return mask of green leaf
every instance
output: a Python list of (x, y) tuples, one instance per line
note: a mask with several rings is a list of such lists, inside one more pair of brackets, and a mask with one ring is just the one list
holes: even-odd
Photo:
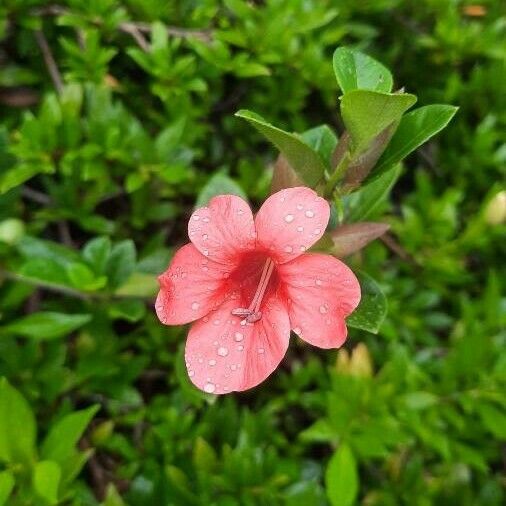
[(159, 285), (156, 276), (139, 272), (135, 272), (120, 288), (115, 291), (115, 295), (127, 297), (150, 297), (155, 296), (159, 289)]
[(126, 506), (126, 504), (117, 490), (113, 483), (109, 483), (106, 490), (106, 496), (102, 506)]
[(36, 425), (34, 415), (28, 403), (22, 395), (8, 383), (5, 378), (0, 378), (0, 462), (30, 464), (35, 456)]
[(341, 99), (341, 113), (345, 126), (351, 137), (354, 152), (360, 152), (367, 148), (368, 143), (394, 122), (400, 121), (403, 114), (408, 109), (417, 101), (414, 95), (401, 93), (393, 94), (362, 90), (355, 90), (345, 94)]
[(104, 236), (102, 237), (97, 237), (87, 242), (82, 251), (82, 255), (83, 257), (93, 269), (96, 274), (104, 274), (106, 266), (112, 247), (109, 237)]
[(221, 173), (217, 173), (209, 179), (205, 185), (200, 191), (197, 198), (195, 206), (198, 207), (206, 206), (212, 198), (218, 195), (230, 194), (235, 195), (247, 200), (247, 196), (243, 190), (235, 181), (225, 174)]
[(376, 178), (382, 174), (394, 164), (396, 164), (436, 134), (446, 127), (456, 113), (459, 108), (448, 105), (435, 104), (418, 108), (406, 114), (401, 120), (398, 127), (389, 144), (379, 160), (377, 165), (371, 175), (371, 179)]
[(355, 502), (358, 492), (359, 479), (356, 460), (351, 450), (347, 445), (343, 443), (330, 459), (325, 476), (325, 482), (327, 494), (330, 501), (333, 506), (351, 506)]
[(136, 266), (136, 252), (135, 245), (132, 240), (125, 240), (115, 245), (112, 250), (107, 262), (106, 273), (111, 287), (116, 288), (120, 286), (127, 281), (134, 271)]
[(260, 116), (252, 112), (245, 110), (241, 110), (236, 113), (237, 116), (246, 120), (279, 149), (298, 176), (307, 185), (314, 188), (322, 179), (325, 171), (325, 165), (318, 153), (307, 144), (298, 135), (286, 132), (268, 123)]
[(357, 272), (357, 277), (359, 281), (361, 289), (361, 300), (359, 305), (351, 315), (347, 317), (346, 324), (351, 327), (368, 331), (373, 333), (377, 333), (387, 313), (387, 302), (386, 298), (378, 284), (368, 275), (362, 272)]
[(193, 449), (193, 461), (194, 465), (197, 470), (205, 473), (209, 473), (213, 470), (215, 466), (217, 461), (217, 457), (215, 452), (213, 448), (202, 438), (198, 437), (195, 442)]
[(56, 462), (49, 460), (37, 462), (34, 468), (33, 475), (33, 487), (37, 494), (51, 505), (54, 505), (58, 503), (58, 489), (61, 477), (61, 471), (60, 467)]
[(315, 151), (320, 155), (326, 166), (330, 168), (332, 156), (338, 141), (336, 136), (329, 126), (324, 124), (306, 131), (301, 134), (301, 138)]
[(344, 47), (340, 47), (334, 52), (333, 59), (334, 70), (338, 84), (343, 93), (358, 89), (386, 92), (390, 92), (393, 84), (393, 79), (389, 70), (375, 59), (359, 51)]
[(0, 506), (4, 506), (10, 495), (13, 489), (15, 484), (15, 480), (13, 474), (9, 471), (2, 471), (0, 474)]
[(393, 186), (399, 177), (401, 172), (401, 165), (396, 165), (386, 172), (376, 180), (365, 186), (358, 191), (343, 198), (343, 203), (345, 210), (346, 222), (355, 222), (363, 220), (369, 216), (384, 202)]
[(145, 315), (146, 311), (145, 305), (142, 301), (135, 299), (114, 301), (108, 307), (108, 315), (113, 319), (124, 319), (130, 322), (137, 322)]
[(12, 323), (1, 328), (5, 332), (33, 339), (37, 341), (55, 339), (67, 335), (90, 321), (92, 316), (88, 314), (69, 314), (54, 312), (45, 312), (41, 311), (19, 319)]
[(52, 460), (58, 463), (63, 468), (68, 458), (72, 456), (76, 445), (90, 422), (99, 408), (99, 406), (92, 406), (88, 408), (68, 414), (51, 426), (49, 432), (43, 442), (41, 448), (41, 456), (45, 459)]

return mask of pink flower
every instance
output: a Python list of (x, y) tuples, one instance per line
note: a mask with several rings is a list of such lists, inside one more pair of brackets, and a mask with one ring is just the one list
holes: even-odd
[(269, 197), (254, 218), (248, 204), (237, 196), (227, 195), (214, 197), (207, 206), (195, 211), (190, 218), (188, 229), (190, 242), (177, 251), (167, 271), (159, 277), (161, 287), (156, 302), (156, 311), (161, 322), (168, 325), (177, 325), (195, 321), (188, 334), (185, 353), (186, 364), (191, 381), (200, 389), (210, 393), (220, 394), (252, 388), (268, 377), (280, 363), (288, 347), (291, 330), (309, 343), (321, 348), (338, 348), (345, 342), (347, 334), (345, 319), (360, 302), (360, 286), (354, 274), (345, 264), (330, 255), (305, 252), (322, 237), (329, 220), (329, 204), (306, 186), (283, 190)]

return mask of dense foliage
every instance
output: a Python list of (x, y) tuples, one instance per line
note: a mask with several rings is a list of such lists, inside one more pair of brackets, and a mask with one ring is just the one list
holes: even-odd
[[(477, 4), (460, 0), (378, 0), (374, 1), (288, 0), (245, 1), (69, 0), (56, 3), (39, 0), (3, 0), (0, 13), (0, 505), (301, 505), (504, 505), (504, 441), (506, 437), (506, 317), (504, 293), (506, 243), (504, 171), (506, 160), (506, 97), (504, 93), (506, 16), (499, 0)], [(250, 108), (285, 130), (302, 132), (325, 122), (340, 133), (344, 126), (335, 106), (340, 93), (332, 66), (332, 51), (341, 44), (362, 49), (393, 69), (396, 86), (419, 96), (419, 104), (450, 103), (460, 107), (449, 127), (404, 162), (403, 173), (390, 198), (375, 202), (367, 219), (389, 222), (391, 234), (346, 259), (350, 266), (373, 275), (388, 296), (389, 312), (377, 336), (354, 328), (344, 350), (319, 351), (295, 340), (279, 371), (258, 388), (244, 394), (215, 398), (191, 387), (181, 358), (186, 328), (160, 326), (153, 311), (156, 277), (167, 265), (175, 248), (186, 242), (186, 221), (193, 208), (217, 193), (241, 193), (257, 207), (268, 193), (276, 151), (235, 112)]]

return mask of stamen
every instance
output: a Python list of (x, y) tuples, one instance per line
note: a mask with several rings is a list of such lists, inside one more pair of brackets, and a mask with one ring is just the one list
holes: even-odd
[(265, 262), (257, 289), (251, 302), (248, 308), (237, 308), (232, 310), (232, 314), (236, 316), (245, 316), (246, 318), (241, 321), (241, 325), (245, 325), (248, 323), (253, 323), (260, 320), (263, 314), (259, 311), (263, 297), (267, 288), (271, 276), (274, 269), (274, 262), (269, 258)]

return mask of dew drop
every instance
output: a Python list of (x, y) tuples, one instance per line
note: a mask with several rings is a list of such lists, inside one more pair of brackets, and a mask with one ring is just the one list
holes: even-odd
[(220, 325), (221, 321), (222, 320), (217, 319), (213, 321), (213, 324), (217, 326), (218, 325)]
[(322, 314), (326, 314), (328, 311), (328, 306), (326, 305), (321, 305), (319, 309), (320, 313)]
[(199, 358), (198, 361), (198, 363), (203, 363), (203, 359), (201, 358)]
[(203, 234), (202, 238), (204, 239), (202, 240), (207, 240), (208, 238), (208, 234)]
[(223, 357), (227, 356), (229, 352), (228, 348), (224, 347), (219, 347), (221, 348), (218, 348), (217, 352), (219, 356)]
[(299, 232), (303, 232), (304, 228), (302, 226), (298, 226), (300, 227), (297, 227), (297, 231)]
[(231, 370), (234, 371), (238, 368), (237, 367), (235, 364), (232, 364), (230, 367)]
[(215, 390), (215, 385), (212, 383), (209, 382), (204, 385), (204, 391), (207, 393), (213, 393)]
[(284, 219), (286, 223), (290, 223), (294, 220), (294, 216), (291, 214), (287, 214)]
[(301, 204), (299, 204), (296, 206), (297, 210), (301, 210), (303, 209), (303, 205)]
[(317, 228), (318, 229), (315, 229), (313, 233), (317, 235), (321, 233), (321, 229)]
[(203, 253), (206, 257), (207, 256), (209, 255), (209, 250), (205, 249), (204, 248)]
[(263, 354), (265, 351), (265, 349), (263, 348), (259, 348), (258, 351), (259, 354)]
[(195, 372), (193, 370), (189, 370), (188, 373), (189, 377), (193, 377), (195, 374)]
[(243, 351), (244, 347), (243, 345), (239, 345), (237, 348), (238, 351)]
[(193, 218), (194, 221), (198, 221), (200, 218), (200, 216), (198, 215), (194, 215)]
[(193, 302), (191, 306), (191, 309), (194, 310), (194, 311), (199, 309), (200, 305), (198, 302)]
[(305, 252), (306, 251), (306, 247), (304, 246), (300, 246), (300, 250), (301, 252)]
[(315, 283), (317, 286), (321, 286), (323, 283), (321, 279), (317, 279), (316, 278)]
[(238, 342), (242, 341), (244, 337), (243, 333), (239, 332), (236, 332), (234, 336), (234, 340), (237, 342)]
[(208, 217), (204, 217), (203, 220), (203, 222), (208, 223), (210, 220), (210, 218)]
[(287, 253), (291, 253), (293, 250), (294, 249), (290, 246), (286, 246), (284, 249), (285, 252)]
[(215, 346), (219, 345), (218, 344), (218, 341), (214, 341), (213, 344)]
[(238, 209), (237, 213), (238, 215), (242, 215), (244, 213), (243, 209)]
[(210, 362), (208, 362), (210, 366), (215, 366), (216, 364), (216, 360), (212, 359), (210, 360), (208, 361)]
[(310, 210), (308, 210), (305, 212), (305, 216), (309, 218), (315, 217), (314, 216), (314, 212)]

